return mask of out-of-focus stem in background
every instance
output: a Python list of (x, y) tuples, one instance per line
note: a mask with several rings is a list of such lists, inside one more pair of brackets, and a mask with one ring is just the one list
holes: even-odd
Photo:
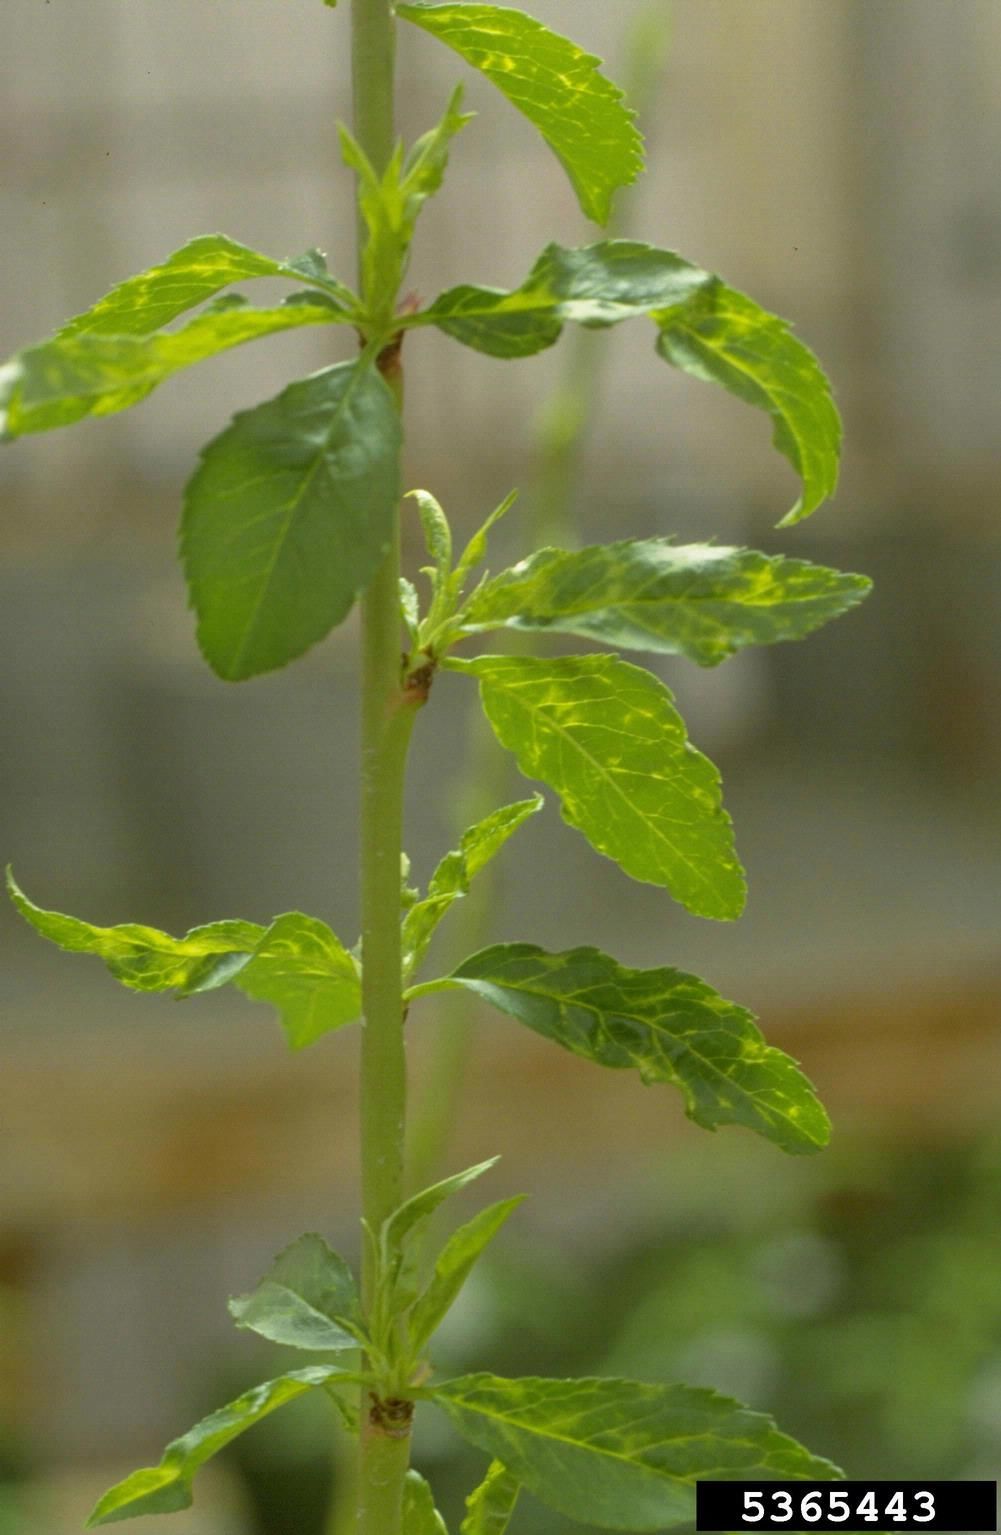
[[(562, 340), (563, 362), (560, 379), (539, 413), (535, 432), (533, 481), (517, 512), (521, 533), (519, 544), (532, 551), (553, 544), (567, 549), (575, 544), (574, 502), (587, 437), (596, 413), (609, 352), (607, 340), (582, 327), (570, 327)], [(445, 995), (440, 998), (413, 1116), (408, 1160), (410, 1187), (418, 1190), (437, 1176), (453, 1132), (473, 1042), (468, 999)], [(665, 79), (672, 29), (672, 0), (652, 0), (626, 30), (624, 78), (626, 98), (643, 124)], [(501, 805), (512, 784), (512, 768), (478, 709), (469, 728), (465, 765), (459, 785), (449, 792), (456, 808), (455, 834)], [(493, 938), (493, 916), (497, 905), (496, 864), (481, 872), (468, 895), (456, 906), (444, 955), (447, 969)], [(629, 190), (619, 193), (608, 237), (629, 237), (632, 204)]]

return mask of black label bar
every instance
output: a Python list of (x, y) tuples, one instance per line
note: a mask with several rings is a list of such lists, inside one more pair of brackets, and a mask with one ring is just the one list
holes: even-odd
[(921, 1531), (952, 1532), (956, 1535), (997, 1531), (997, 1481), (850, 1481), (697, 1481), (696, 1530), (700, 1532), (785, 1531), (792, 1535), (810, 1531), (841, 1531), (843, 1535), (893, 1535), (918, 1535)]

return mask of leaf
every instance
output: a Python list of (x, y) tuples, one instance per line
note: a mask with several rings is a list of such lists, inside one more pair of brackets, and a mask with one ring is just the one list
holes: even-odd
[(696, 1479), (828, 1479), (841, 1475), (830, 1462), (815, 1457), (777, 1429), (772, 1419), (711, 1391), (676, 1385), (658, 1386), (613, 1379), (554, 1380), (534, 1378), (512, 1380), (480, 1373), (437, 1385), (433, 1400), (445, 1411), (462, 1436), (503, 1463), (510, 1474), (550, 1508), (580, 1521), (610, 1529), (662, 1532), (694, 1520)]
[(144, 992), (207, 989), (206, 978), (223, 958), (245, 962), (266, 931), (256, 924), (237, 920), (217, 922), (193, 929), (180, 939), (150, 927), (131, 923), (104, 929), (68, 915), (42, 909), (25, 897), (8, 867), (7, 884), (9, 895), (18, 912), (38, 933), (67, 951), (99, 955), (114, 978), (130, 988)]
[(404, 1482), (402, 1535), (449, 1535), (442, 1517), (435, 1507), (432, 1492), (426, 1481), (416, 1470), (409, 1469)]
[(228, 1306), (239, 1327), (251, 1330), (274, 1342), (308, 1350), (350, 1350), (358, 1347), (358, 1338), (339, 1323), (338, 1318), (354, 1320), (358, 1312), (358, 1299), (354, 1279), (345, 1261), (317, 1234), (308, 1234), (300, 1238), (278, 1256), (270, 1270), (251, 1293), (231, 1299)]
[(699, 978), (668, 967), (645, 970), (627, 969), (593, 947), (584, 947), (553, 954), (529, 943), (492, 946), (463, 961), (447, 983), (470, 991), (543, 1036), (596, 1063), (613, 1068), (637, 1068), (644, 1083), (667, 1082), (682, 1091), (688, 1116), (709, 1130), (726, 1123), (747, 1126), (790, 1153), (814, 1152), (828, 1142), (830, 1122), (812, 1087), (790, 1056), (766, 1043), (750, 1012), (726, 1000)]
[(236, 346), (280, 331), (346, 320), (348, 316), (321, 292), (292, 297), (273, 309), (259, 309), (229, 298), (201, 313), (177, 331), (143, 335), (107, 335), (100, 331), (73, 334), (24, 350), (14, 361), (16, 377), (6, 405), (3, 429), (8, 438), (67, 426), (89, 416), (102, 417), (138, 404), (172, 374)]
[(415, 490), (407, 493), (407, 498), (416, 501), (422, 526), (427, 551), (434, 564), (433, 594), (437, 595), (438, 590), (447, 580), (451, 570), (452, 552), (451, 530), (442, 507), (435, 497), (423, 490)]
[(374, 574), (389, 543), (399, 488), (400, 419), (390, 389), (365, 359), (333, 366), (291, 385), (276, 398), (235, 417), (230, 427), (204, 449), (200, 466), (187, 488), (181, 538), (182, 557), (199, 623), (198, 639), (208, 662), (226, 680), (239, 680), (282, 666), (316, 643), (344, 618)]
[(629, 240), (610, 240), (579, 248), (565, 248), (553, 242), (543, 250), (522, 286), (510, 291), (467, 284), (445, 291), (431, 306), (412, 318), (411, 324), (433, 324), (466, 345), (501, 358), (531, 355), (556, 343), (567, 320), (593, 328), (610, 326), (631, 318), (648, 316), (686, 302), (717, 279), (674, 253)]
[(325, 923), (296, 912), (277, 917), (262, 938), (249, 962), (239, 973), (235, 983), (251, 999), (270, 1003), (279, 1009), (289, 1045), (294, 1049), (302, 1049), (332, 1031), (359, 1018), (362, 1008), (359, 966)]
[(452, 96), (439, 123), (416, 142), (405, 161), (401, 145), (396, 146), (381, 176), (360, 144), (342, 123), (338, 128), (343, 160), (357, 174), (359, 208), (368, 235), (362, 254), (363, 292), (369, 309), (380, 325), (390, 322), (399, 288), (406, 267), (409, 249), (423, 203), (441, 187), (452, 140), (471, 118), (459, 111), (462, 94), (461, 86)]
[(695, 915), (724, 919), (738, 917), (745, 901), (745, 880), (734, 850), (731, 823), (721, 804), (719, 775), (714, 765), (690, 744), (668, 689), (650, 673), (609, 655), (552, 658), (485, 656), (468, 661), (451, 658), (447, 665), (479, 677), (484, 710), (500, 742), (514, 753), (522, 773), (549, 783), (561, 795), (563, 819), (584, 833), (596, 850), (614, 859), (632, 878), (662, 886)]
[(471, 881), (500, 850), (509, 837), (530, 817), (542, 808), (544, 801), (542, 795), (537, 795), (496, 810), (462, 834), (459, 849), (451, 851), (442, 859), (431, 878), (426, 896), (409, 910), (404, 920), (402, 934), (405, 973), (409, 975), (423, 959), (435, 929), (453, 902), (468, 893)]
[(286, 1374), (255, 1387), (195, 1425), (188, 1433), (168, 1445), (159, 1466), (137, 1470), (102, 1496), (87, 1521), (87, 1528), (143, 1515), (175, 1512), (192, 1504), (192, 1481), (199, 1467), (246, 1430), (272, 1412), (309, 1391), (345, 1378), (336, 1366), (313, 1366)]
[(716, 280), (685, 306), (661, 316), (657, 350), (667, 361), (698, 378), (722, 384), (729, 392), (766, 411), (774, 420), (773, 444), (791, 463), (803, 480), (803, 493), (779, 525), (791, 525), (805, 518), (834, 493), (837, 485), (842, 425), (825, 376), (813, 354), (793, 336), (787, 323), (759, 308), (751, 299)]
[(467, 1514), (460, 1529), (460, 1535), (505, 1535), (520, 1492), (520, 1484), (500, 1461), (492, 1461), (484, 1480), (466, 1500)]
[(500, 1158), (495, 1157), (438, 1182), (415, 1195), (401, 1205), (383, 1222), (380, 1244), (384, 1257), (389, 1258), (401, 1252), (407, 1240), (419, 1226), (431, 1216), (446, 1200), (491, 1169)]
[(474, 593), (461, 616), (462, 632), (473, 633), (499, 627), (568, 633), (620, 648), (682, 654), (703, 666), (715, 665), (746, 646), (801, 638), (858, 604), (872, 588), (868, 579), (781, 556), (769, 556), (750, 550), (703, 544), (676, 546), (664, 539), (624, 541), (572, 551), (545, 548), (484, 584)]
[(395, 6), (398, 14), (435, 36), (488, 78), (538, 129), (564, 166), (585, 214), (600, 225), (608, 222), (614, 190), (635, 180), (643, 166), (642, 141), (620, 90), (598, 71), (599, 60), (519, 10), (469, 2), (436, 4), (413, 0)]
[(409, 1333), (412, 1348), (418, 1352), (426, 1345), (454, 1303), (479, 1257), (510, 1216), (523, 1202), (525, 1196), (516, 1196), (487, 1207), (458, 1229), (446, 1243), (438, 1257), (430, 1284), (414, 1305), (409, 1318)]
[(794, 336), (787, 322), (759, 307), (753, 300), (675, 254), (636, 242), (613, 240), (578, 249), (548, 246), (523, 284), (512, 291), (465, 285), (446, 291), (429, 307), (404, 324), (433, 324), (466, 345), (503, 359), (530, 355), (556, 343), (565, 320), (600, 327), (645, 313), (658, 325), (657, 350), (665, 360), (693, 376), (716, 383), (772, 416), (774, 444), (801, 476), (804, 492), (782, 523), (797, 522), (815, 509), (836, 490), (842, 426), (826, 377), (812, 352)]
[(148, 336), (184, 312), (198, 306), (232, 283), (259, 277), (301, 277), (307, 274), (295, 263), (279, 262), (218, 233), (193, 239), (169, 256), (164, 262), (117, 285), (91, 309), (67, 322), (52, 339), (61, 340), (84, 334)]

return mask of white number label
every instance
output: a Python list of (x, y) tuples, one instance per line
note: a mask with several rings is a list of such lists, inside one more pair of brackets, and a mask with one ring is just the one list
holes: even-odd
[(772, 1492), (773, 1503), (779, 1503), (779, 1499), (784, 1501), (780, 1504), (781, 1511), (773, 1511), (771, 1518), (775, 1522), (785, 1522), (791, 1520), (793, 1516), (793, 1503), (791, 1495), (782, 1489)]
[(762, 1494), (758, 1491), (744, 1491), (744, 1507), (742, 1517), (745, 1523), (760, 1520), (764, 1517), (764, 1507), (762, 1499)]
[(884, 1511), (885, 1517), (891, 1518), (896, 1522), (906, 1522), (907, 1514), (906, 1515), (904, 1492), (898, 1491), (891, 1498)]
[(871, 1491), (866, 1493), (856, 1510), (856, 1515), (868, 1522), (877, 1522), (879, 1517), (876, 1502), (875, 1493)]
[(847, 1494), (833, 1490), (829, 1495), (829, 1504), (828, 1517), (835, 1522), (844, 1522), (850, 1516), (851, 1510)]
[(935, 1518), (935, 1506), (933, 1494), (922, 1489), (914, 1494), (916, 1500), (923, 1500), (923, 1513), (914, 1513), (913, 1518), (915, 1522), (926, 1522)]

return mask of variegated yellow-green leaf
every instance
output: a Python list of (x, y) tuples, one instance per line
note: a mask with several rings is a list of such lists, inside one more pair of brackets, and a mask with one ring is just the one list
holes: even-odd
[(229, 349), (264, 336), (304, 326), (344, 321), (347, 317), (327, 295), (317, 292), (293, 297), (275, 308), (257, 309), (234, 297), (222, 299), (177, 330), (142, 334), (111, 335), (98, 328), (55, 339), (21, 352), (12, 364), (13, 380), (6, 393), (3, 431), (8, 438), (69, 425), (89, 416), (99, 417), (121, 411), (140, 402), (171, 375)]
[(269, 1002), (278, 1009), (291, 1048), (304, 1048), (326, 1034), (359, 1018), (362, 1010), (359, 966), (325, 922), (299, 913), (289, 913), (277, 918), (263, 935), (247, 965), (234, 977), (240, 990), (255, 1001)]
[(597, 850), (612, 858), (633, 878), (665, 887), (696, 916), (733, 919), (743, 910), (745, 880), (734, 849), (732, 825), (722, 806), (719, 776), (715, 766), (691, 745), (669, 691), (655, 676), (615, 657), (598, 655), (551, 658), (487, 656), (468, 661), (451, 658), (448, 665), (478, 677), (484, 709), (501, 743), (513, 752), (524, 775), (543, 780), (560, 793), (564, 819), (583, 833)]
[(288, 386), (278, 397), (235, 417), (232, 425), (204, 449), (201, 465), (187, 488), (181, 539), (182, 557), (198, 622), (199, 643), (212, 668), (226, 680), (240, 680), (282, 666), (325, 636), (343, 618), (372, 578), (389, 542), (399, 491), (400, 418), (392, 394), (377, 370), (363, 359), (334, 366)]
[(404, 920), (402, 935), (405, 973), (410, 974), (423, 959), (435, 929), (453, 902), (466, 894), (473, 878), (496, 855), (507, 840), (526, 819), (540, 810), (544, 802), (540, 794), (499, 809), (463, 833), (459, 848), (450, 852), (441, 860), (429, 883), (426, 896), (411, 907)]
[(168, 1445), (159, 1466), (140, 1469), (109, 1490), (97, 1503), (87, 1522), (87, 1528), (144, 1515), (174, 1512), (191, 1506), (193, 1478), (200, 1466), (249, 1428), (274, 1411), (307, 1392), (346, 1378), (335, 1366), (314, 1366), (288, 1373), (255, 1387), (195, 1425), (188, 1433)]
[(812, 352), (794, 336), (789, 325), (716, 277), (673, 253), (636, 242), (612, 240), (575, 250), (552, 245), (543, 252), (524, 283), (512, 291), (465, 285), (449, 290), (407, 324), (434, 324), (463, 343), (494, 356), (508, 358), (531, 355), (555, 343), (566, 321), (601, 327), (643, 314), (657, 324), (657, 350), (665, 360), (693, 376), (715, 382), (772, 417), (774, 446), (790, 461), (803, 482), (802, 494), (783, 522), (795, 522), (815, 510), (836, 490), (842, 426), (826, 377)]
[(481, 1373), (437, 1385), (433, 1397), (465, 1439), (501, 1461), (511, 1475), (550, 1508), (593, 1527), (662, 1533), (694, 1521), (696, 1479), (830, 1479), (841, 1475), (833, 1464), (814, 1456), (777, 1428), (772, 1419), (715, 1392), (678, 1385), (650, 1385), (615, 1379), (554, 1380), (539, 1378), (507, 1379)]
[(231, 284), (254, 278), (277, 277), (301, 281), (304, 277), (336, 295), (346, 292), (327, 272), (318, 251), (292, 261), (278, 261), (253, 250), (224, 235), (214, 234), (193, 239), (161, 263), (119, 284), (90, 309), (67, 322), (52, 339), (61, 340), (83, 334), (114, 336), (151, 334), (181, 314), (201, 304)]
[[(67, 951), (98, 955), (116, 980), (133, 989), (150, 992), (172, 990), (184, 992), (207, 989), (231, 978), (235, 967), (245, 963), (266, 931), (257, 924), (237, 920), (212, 923), (194, 929), (179, 939), (156, 929), (135, 923), (103, 928), (64, 914), (39, 908), (24, 895), (8, 868), (7, 885), (10, 897), (22, 917), (41, 935)], [(227, 973), (220, 975), (219, 966), (224, 962), (231, 964)]]
[(642, 141), (620, 90), (599, 72), (599, 60), (521, 11), (496, 5), (473, 3), (430, 3), (426, 0), (412, 0), (396, 4), (397, 13), (432, 34), (481, 72), (534, 124), (562, 162), (585, 214), (599, 224), (607, 223), (615, 190), (634, 181), (643, 166)]
[(471, 991), (531, 1029), (582, 1057), (612, 1068), (636, 1068), (645, 1083), (666, 1082), (681, 1090), (688, 1116), (707, 1129), (731, 1123), (750, 1128), (792, 1154), (818, 1151), (829, 1140), (830, 1122), (811, 1085), (790, 1056), (765, 1042), (751, 1012), (727, 1000), (699, 978), (672, 968), (628, 969), (594, 947), (584, 947), (552, 954), (530, 943), (496, 945), (469, 957), (447, 980), (429, 986), (452, 986)]
[(506, 1535), (520, 1492), (520, 1484), (500, 1461), (492, 1461), (484, 1480), (466, 1500), (467, 1513), (460, 1530), (460, 1535)]
[(840, 418), (826, 378), (814, 355), (796, 339), (787, 323), (716, 279), (686, 304), (659, 316), (658, 351), (668, 362), (694, 376), (723, 385), (730, 392), (767, 412), (773, 420), (773, 444), (794, 466), (803, 483), (803, 493), (779, 524), (788, 526), (808, 516), (833, 494), (837, 484), (841, 441)]
[(359, 1346), (356, 1332), (345, 1329), (344, 1321), (357, 1324), (358, 1298), (353, 1276), (345, 1261), (316, 1233), (301, 1237), (277, 1257), (272, 1267), (252, 1292), (229, 1301), (229, 1309), (238, 1325), (277, 1343), (308, 1350), (352, 1350)]
[(629, 540), (572, 551), (545, 548), (477, 588), (461, 616), (461, 632), (477, 632), (499, 627), (568, 633), (625, 649), (682, 654), (702, 665), (714, 666), (743, 647), (799, 639), (858, 604), (872, 588), (869, 579), (782, 556), (768, 556), (751, 550), (704, 544), (678, 546), (665, 539)]
[(201, 993), (233, 982), (253, 1000), (269, 1002), (279, 1010), (290, 1045), (298, 1049), (357, 1018), (361, 1011), (359, 966), (328, 927), (319, 920), (296, 913), (283, 914), (266, 927), (234, 919), (197, 927), (180, 939), (138, 923), (105, 928), (59, 913), (41, 909), (24, 896), (8, 869), (7, 882), (11, 899), (22, 916), (42, 935), (65, 950), (99, 955), (115, 979), (137, 991), (176, 991), (182, 995)]

